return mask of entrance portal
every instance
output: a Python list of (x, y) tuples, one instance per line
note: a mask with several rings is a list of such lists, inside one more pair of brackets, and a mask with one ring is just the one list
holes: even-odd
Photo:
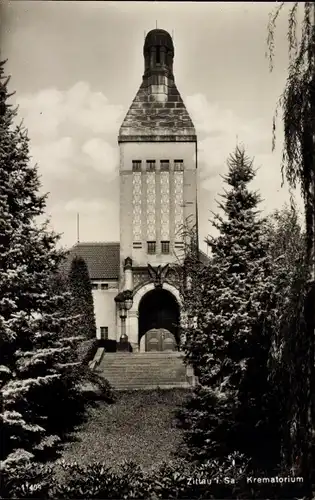
[(139, 344), (144, 335), (145, 351), (172, 351), (176, 350), (179, 342), (179, 332), (180, 310), (177, 302), (173, 295), (169, 291), (162, 289), (156, 289), (147, 293), (142, 299), (139, 305)]

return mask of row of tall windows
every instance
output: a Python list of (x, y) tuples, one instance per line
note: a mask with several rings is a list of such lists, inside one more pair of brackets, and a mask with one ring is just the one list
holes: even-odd
[[(132, 170), (135, 172), (140, 172), (144, 170), (151, 172), (157, 171), (157, 160), (148, 160), (143, 164), (142, 160), (132, 160)], [(179, 160), (174, 160), (172, 164), (171, 164), (170, 160), (160, 160), (159, 165), (160, 171), (165, 172), (170, 171), (173, 165), (174, 171), (183, 171), (184, 167), (184, 163), (182, 159), (177, 159)]]
[[(147, 253), (153, 255), (151, 254), (156, 254), (157, 250), (157, 242), (155, 241), (148, 241), (146, 242), (147, 248)], [(161, 253), (164, 254), (170, 254), (170, 241), (161, 241)], [(178, 250), (183, 248), (183, 242), (174, 242), (174, 248)], [(133, 242), (133, 248), (136, 249), (142, 249), (142, 243), (140, 242)]]
[[(156, 241), (148, 241), (147, 244), (147, 253), (152, 255), (156, 253)], [(170, 242), (168, 241), (161, 241), (161, 253), (164, 254), (169, 254), (170, 252)]]

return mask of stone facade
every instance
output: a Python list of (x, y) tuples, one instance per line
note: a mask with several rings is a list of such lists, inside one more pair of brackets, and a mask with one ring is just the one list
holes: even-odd
[[(180, 309), (180, 294), (176, 267), (182, 262), (184, 245), (183, 228), (185, 222), (188, 218), (192, 224), (197, 223), (197, 141), (195, 129), (174, 81), (173, 68), (174, 46), (170, 35), (162, 30), (154, 30), (147, 35), (144, 45), (144, 71), (143, 80), (120, 128), (118, 140), (120, 151), (120, 291), (127, 289), (124, 274), (124, 264), (127, 258), (131, 258), (133, 277), (133, 304), (126, 318), (126, 331), (134, 350), (144, 350), (144, 339), (140, 340), (140, 331), (139, 304), (144, 296), (155, 289), (154, 281), (148, 270), (148, 264), (156, 269), (160, 266), (169, 266), (168, 274), (161, 286), (175, 297)], [(146, 312), (155, 317), (154, 309)], [(156, 324), (156, 319), (152, 320), (152, 326)]]
[[(120, 155), (120, 243), (76, 245), (75, 250), (85, 256), (95, 288), (93, 292), (98, 333), (99, 338), (106, 325), (108, 338), (118, 341), (127, 337), (135, 352), (149, 349), (149, 338), (164, 346), (163, 342), (154, 338), (154, 332), (167, 332), (167, 345), (177, 341), (178, 327), (184, 316), (181, 302), (179, 269), (184, 257), (184, 247), (183, 224), (188, 220), (197, 226), (197, 139), (194, 126), (175, 83), (173, 71), (174, 45), (171, 36), (165, 30), (152, 30), (146, 37), (143, 50), (144, 58), (144, 72), (141, 85), (124, 119), (119, 131), (118, 140)], [(106, 290), (96, 285), (109, 278), (110, 284)], [(106, 270), (106, 262), (110, 263), (111, 270)]]

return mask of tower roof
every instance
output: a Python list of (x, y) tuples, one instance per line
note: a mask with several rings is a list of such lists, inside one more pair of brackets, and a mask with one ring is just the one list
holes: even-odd
[(163, 46), (167, 48), (173, 52), (174, 55), (174, 47), (172, 38), (168, 32), (162, 29), (154, 29), (149, 32), (146, 36), (144, 44), (144, 50), (143, 48), (144, 56), (148, 50), (149, 51), (152, 46)]
[(196, 134), (194, 126), (174, 81), (173, 69), (174, 47), (172, 38), (167, 31), (160, 29), (153, 29), (146, 35), (143, 50), (145, 65), (143, 80), (141, 85), (124, 119), (119, 131), (118, 142), (159, 141), (171, 141), (196, 142)]

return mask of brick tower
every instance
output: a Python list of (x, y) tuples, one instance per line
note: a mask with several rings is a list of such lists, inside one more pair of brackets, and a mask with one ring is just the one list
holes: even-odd
[(172, 37), (165, 31), (158, 28), (149, 32), (145, 39), (143, 51), (144, 59), (144, 73), (141, 85), (121, 125), (118, 140), (120, 151), (120, 258), (121, 272), (120, 291), (132, 290), (133, 303), (128, 312), (125, 326), (128, 337), (134, 351), (157, 350), (174, 350), (178, 342), (173, 326), (175, 317), (180, 318), (180, 298), (179, 293), (171, 279), (171, 273), (157, 284), (152, 274), (152, 270), (177, 262), (180, 251), (183, 247), (182, 227), (187, 218), (197, 224), (197, 139), (195, 129), (175, 83), (173, 70), (174, 48)]

